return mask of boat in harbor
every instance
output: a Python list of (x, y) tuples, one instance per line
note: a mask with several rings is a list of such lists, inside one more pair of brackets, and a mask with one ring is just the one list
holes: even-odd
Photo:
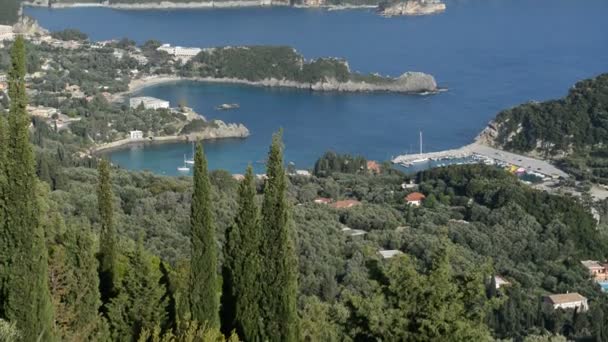
[(189, 172), (190, 170), (190, 169), (187, 165), (186, 155), (184, 155), (184, 165), (180, 167), (177, 168), (178, 171), (183, 172)]
[(194, 165), (194, 142), (192, 142), (192, 159), (187, 159), (185, 160), (185, 164), (192, 165)]
[(240, 108), (240, 105), (237, 103), (226, 103), (215, 107), (216, 110), (227, 110), (236, 109)]

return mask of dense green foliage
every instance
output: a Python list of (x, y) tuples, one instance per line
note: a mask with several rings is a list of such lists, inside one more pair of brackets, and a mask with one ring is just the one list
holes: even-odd
[(28, 128), (30, 120), (26, 111), (27, 100), (25, 84), (26, 64), (25, 44), (22, 37), (18, 37), (13, 45), (11, 53), (12, 64), (9, 73), (9, 95), (11, 100), (8, 118), (8, 133), (3, 148), (6, 152), (3, 168), (0, 172), (6, 175), (2, 190), (3, 203), (1, 208), (3, 212), (0, 230), (0, 246), (3, 250), (0, 273), (0, 317), (15, 322), (24, 339), (33, 341), (40, 337), (46, 340), (53, 339), (53, 314), (47, 277), (48, 271), (47, 250), (45, 246), (45, 235), (42, 227), (38, 193), (39, 184), (36, 178), (33, 149), (29, 142), (29, 133)]
[[(187, 76), (223, 78), (233, 78), (251, 81), (259, 81), (267, 79), (285, 80), (306, 83), (315, 83), (331, 79), (343, 82), (350, 80), (362, 80), (361, 75), (350, 72), (347, 62), (341, 59), (331, 58), (321, 58), (307, 62), (303, 56), (297, 53), (295, 49), (284, 46), (247, 46), (245, 47), (231, 47), (208, 49), (204, 50), (184, 65), (179, 71), (181, 75)], [(391, 82), (389, 78), (378, 77), (378, 81)]]
[(608, 74), (602, 74), (595, 78), (581, 81), (574, 86), (565, 98), (539, 103), (527, 103), (499, 113), (496, 119), (499, 134), (496, 139), (497, 144), (511, 150), (523, 152), (536, 152), (548, 157), (558, 159), (565, 170), (580, 177), (608, 184), (608, 154), (604, 143), (608, 137)]
[(263, 277), (260, 256), (262, 230), (260, 226), (258, 208), (256, 201), (256, 189), (252, 168), (248, 167), (245, 177), (239, 186), (238, 209), (234, 224), (226, 232), (226, 239), (223, 277), (224, 289), (222, 295), (222, 321), (224, 325), (223, 329), (225, 333), (235, 330), (244, 339), (248, 341), (255, 341), (261, 338), (260, 324), (261, 316), (259, 301), (262, 295), (260, 282)]
[(326, 152), (323, 156), (316, 161), (314, 168), (314, 174), (317, 176), (330, 176), (334, 173), (353, 173), (366, 172), (367, 168), (366, 159), (361, 156), (340, 155), (334, 152)]
[(52, 32), (51, 35), (53, 38), (62, 40), (67, 41), (73, 40), (78, 41), (84, 41), (88, 39), (88, 36), (84, 33), (76, 29), (65, 29), (61, 31)]
[(108, 160), (101, 160), (98, 167), (98, 172), (99, 176), (97, 192), (97, 199), (100, 222), (100, 242), (99, 253), (100, 265), (99, 269), (100, 285), (100, 289), (104, 302), (108, 303), (114, 293), (117, 278), (117, 239), (115, 229), (114, 218), (113, 197), (110, 176), (110, 165)]
[[(208, 172), (202, 149), (197, 150), (195, 177), (167, 177), (112, 168), (107, 163), (78, 155), (78, 141), (26, 116), (23, 84), (24, 64), (18, 61), (18, 81), (12, 83), (9, 123), (0, 118), (0, 219), (2, 235), (0, 241), (0, 335), (28, 341), (36, 338), (27, 326), (43, 323), (58, 340), (165, 341), (236, 340), (233, 329), (246, 340), (333, 341), (406, 340), (482, 341), (501, 338), (522, 341), (560, 340), (562, 334), (573, 340), (608, 341), (608, 299), (579, 261), (588, 259), (605, 260), (608, 256), (608, 224), (595, 222), (589, 212), (590, 203), (574, 198), (557, 196), (534, 190), (503, 170), (481, 165), (440, 168), (418, 173), (416, 189), (402, 189), (409, 177), (383, 166), (381, 174), (364, 173), (365, 159), (328, 153), (318, 161), (313, 176), (285, 175), (280, 137), (275, 135), (268, 157), (267, 181), (256, 181), (250, 171), (241, 183), (224, 170)], [(114, 228), (115, 271), (111, 296), (100, 294), (99, 262), (94, 253), (102, 250), (108, 226)], [(544, 295), (577, 291), (589, 299), (589, 311), (555, 310), (542, 305)], [(313, 202), (318, 196), (361, 201), (360, 205), (342, 210)], [(415, 208), (404, 203), (404, 197), (413, 190), (426, 194), (423, 206)], [(608, 202), (593, 204), (602, 218), (608, 217)], [(500, 275), (512, 283), (497, 290), (493, 275)], [(386, 260), (378, 252), (382, 250), (397, 250), (404, 253)], [(23, 274), (24, 261), (31, 270), (19, 283), (9, 273)], [(366, 235), (352, 236), (343, 228), (361, 229)], [(195, 313), (198, 308), (209, 310), (209, 319)], [(130, 41), (115, 43), (125, 48), (133, 47)], [(219, 323), (220, 290), (223, 306)], [(102, 117), (109, 107), (98, 107)]]
[(211, 188), (207, 168), (207, 163), (202, 146), (199, 142), (196, 148), (194, 170), (194, 188), (192, 197), (190, 223), (191, 227), (191, 262), (190, 287), (189, 292), (191, 317), (195, 321), (219, 328), (220, 324), (219, 317), (219, 283), (217, 277), (218, 266), (217, 261), (217, 250), (215, 236), (216, 230), (211, 208)]
[(263, 323), (262, 340), (267, 341), (296, 341), (298, 337), (297, 296), (297, 259), (293, 236), (293, 223), (290, 218), (289, 207), (286, 196), (287, 186), (283, 160), (283, 149), (281, 137), (281, 132), (274, 135), (268, 156), (267, 169), (267, 180), (264, 186), (264, 198), (261, 211), (261, 228), (262, 232), (261, 245), (261, 268), (265, 271), (261, 280), (261, 299), (259, 303)]

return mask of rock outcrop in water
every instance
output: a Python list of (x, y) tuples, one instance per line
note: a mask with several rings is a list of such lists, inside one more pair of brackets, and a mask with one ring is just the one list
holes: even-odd
[(415, 15), (426, 15), (440, 13), (446, 11), (446, 5), (438, 0), (408, 0), (406, 1), (399, 1), (395, 3), (389, 4), (380, 8), (380, 13), (384, 16), (390, 17), (392, 16)]

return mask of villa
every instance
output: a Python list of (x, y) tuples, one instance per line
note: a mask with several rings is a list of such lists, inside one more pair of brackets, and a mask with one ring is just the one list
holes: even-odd
[(367, 161), (367, 170), (371, 173), (376, 174), (380, 174), (381, 172), (381, 168), (379, 164), (375, 161)]
[(405, 198), (405, 200), (408, 204), (416, 207), (420, 206), (422, 202), (426, 197), (425, 195), (419, 192), (415, 192), (408, 194)]
[(380, 250), (379, 253), (384, 259), (389, 259), (402, 254), (404, 253), (398, 250)]
[(552, 306), (553, 309), (576, 309), (582, 312), (589, 310), (588, 302), (587, 298), (583, 296), (578, 293), (567, 293), (565, 294), (560, 294), (550, 295), (545, 297), (545, 303)]
[(140, 130), (134, 130), (129, 132), (130, 134), (130, 139), (133, 140), (143, 139), (143, 132)]
[(164, 44), (157, 48), (158, 51), (164, 51), (173, 56), (185, 62), (196, 56), (196, 55), (202, 51), (200, 48), (184, 47), (177, 46), (173, 47), (169, 44)]
[(131, 108), (138, 108), (142, 103), (145, 109), (168, 109), (170, 105), (169, 101), (162, 100), (154, 97), (142, 96), (144, 97), (137, 97), (131, 98), (129, 103)]
[(593, 279), (597, 281), (604, 281), (608, 280), (608, 264), (600, 264), (600, 262), (592, 260), (584, 260), (586, 261), (581, 261), (581, 262), (588, 270)]

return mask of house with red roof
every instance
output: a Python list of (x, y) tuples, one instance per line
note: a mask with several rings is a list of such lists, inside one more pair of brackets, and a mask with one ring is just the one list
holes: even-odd
[(408, 194), (405, 198), (406, 203), (413, 206), (420, 206), (422, 202), (426, 197), (425, 195), (419, 192), (415, 192)]

